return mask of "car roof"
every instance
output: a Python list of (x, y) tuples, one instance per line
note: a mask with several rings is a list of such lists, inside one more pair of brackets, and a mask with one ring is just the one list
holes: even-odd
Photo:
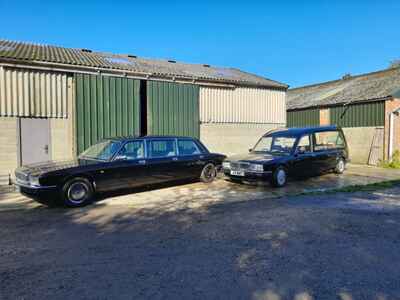
[(330, 131), (334, 130), (338, 130), (340, 128), (337, 126), (316, 126), (314, 127), (304, 127), (286, 128), (276, 129), (268, 132), (263, 136), (274, 135), (287, 135), (296, 136), (317, 132)]
[(173, 139), (177, 138), (182, 139), (194, 139), (196, 138), (185, 136), (181, 136), (163, 135), (151, 135), (141, 136), (137, 136), (131, 135), (133, 136), (123, 136), (109, 137), (104, 139), (106, 140), (110, 140), (125, 141), (141, 139), (158, 139), (162, 138)]

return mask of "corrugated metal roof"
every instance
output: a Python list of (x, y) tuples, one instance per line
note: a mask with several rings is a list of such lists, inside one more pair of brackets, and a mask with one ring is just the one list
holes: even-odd
[(34, 62), (41, 62), (62, 64), (72, 66), (90, 67), (94, 69), (99, 68), (122, 71), (134, 72), (152, 77), (166, 77), (187, 78), (198, 81), (207, 81), (219, 83), (226, 83), (238, 85), (249, 85), (285, 89), (289, 86), (285, 84), (233, 68), (216, 67), (200, 64), (192, 64), (163, 60), (142, 58), (131, 55), (119, 55), (99, 52), (83, 49), (74, 49), (54, 46), (4, 40), (0, 40), (0, 60), (14, 59), (25, 63)]
[(344, 79), (306, 86), (288, 90), (287, 97), (287, 109), (301, 109), (311, 107), (318, 107), (327, 106), (352, 102), (360, 102), (376, 100), (394, 96), (394, 93), (400, 89), (400, 68), (393, 68), (385, 70), (356, 76), (351, 76)]

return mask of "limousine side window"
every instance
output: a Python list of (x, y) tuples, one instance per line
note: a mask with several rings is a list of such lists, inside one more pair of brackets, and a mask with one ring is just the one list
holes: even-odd
[(175, 140), (169, 139), (161, 139), (159, 140), (152, 140), (148, 141), (148, 154), (150, 158), (156, 158), (171, 157), (176, 156), (176, 145)]
[(333, 149), (343, 148), (344, 146), (344, 141), (339, 131), (327, 131), (325, 132), (317, 132), (314, 134), (315, 138), (315, 148), (314, 146), (315, 151), (321, 151)]
[(117, 158), (122, 159), (132, 160), (136, 159), (140, 159), (144, 158), (144, 142), (142, 141), (130, 141), (125, 144), (120, 151)]
[(200, 154), (201, 152), (196, 144), (193, 140), (179, 140), (178, 138), (178, 147), (179, 155), (184, 155), (182, 156), (189, 155), (193, 155)]

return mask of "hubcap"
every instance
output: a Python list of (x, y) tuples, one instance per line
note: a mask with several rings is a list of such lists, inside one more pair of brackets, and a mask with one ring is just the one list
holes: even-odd
[(211, 164), (210, 164), (206, 166), (204, 170), (204, 177), (207, 179), (211, 179), (215, 177), (216, 176), (216, 172), (215, 167)]
[(286, 179), (286, 174), (284, 170), (279, 170), (277, 176), (277, 181), (279, 185), (283, 185), (285, 183)]
[(81, 203), (85, 198), (87, 194), (88, 190), (87, 186), (83, 183), (77, 182), (71, 185), (68, 190), (68, 197), (71, 202), (76, 203)]

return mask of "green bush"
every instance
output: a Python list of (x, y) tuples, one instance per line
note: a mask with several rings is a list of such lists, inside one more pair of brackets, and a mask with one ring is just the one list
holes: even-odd
[(400, 169), (400, 151), (398, 150), (397, 150), (393, 153), (392, 158), (393, 159), (389, 160), (381, 161), (379, 165), (380, 166), (386, 168), (391, 168)]

